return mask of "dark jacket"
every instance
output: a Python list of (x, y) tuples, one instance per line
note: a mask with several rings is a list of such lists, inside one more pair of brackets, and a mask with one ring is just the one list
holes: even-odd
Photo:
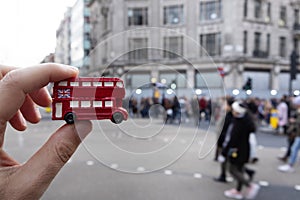
[(234, 117), (232, 121), (233, 125), (233, 126), (230, 139), (227, 145), (223, 150), (222, 152), (223, 156), (229, 157), (228, 158), (231, 163), (232, 163), (241, 165), (247, 163), (249, 159), (250, 151), (249, 137), (250, 133), (255, 132), (256, 128), (255, 129), (255, 124), (250, 114), (246, 113), (242, 118), (236, 118)]
[(227, 131), (229, 126), (232, 122), (233, 116), (231, 111), (230, 111), (228, 112), (227, 112), (225, 117), (223, 127), (221, 131), (220, 135), (217, 142), (218, 147), (221, 148), (223, 147), (223, 144), (225, 140)]

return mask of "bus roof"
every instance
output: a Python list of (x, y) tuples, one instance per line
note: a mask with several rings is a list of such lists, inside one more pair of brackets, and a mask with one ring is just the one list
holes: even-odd
[(101, 82), (115, 81), (113, 82), (118, 81), (122, 81), (123, 83), (123, 80), (117, 77), (72, 77), (74, 78), (70, 78), (62, 81), (76, 81), (80, 82), (89, 81), (101, 81), (99, 82), (103, 81)]

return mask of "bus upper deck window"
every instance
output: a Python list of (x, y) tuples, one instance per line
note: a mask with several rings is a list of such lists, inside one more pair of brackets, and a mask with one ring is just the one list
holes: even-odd
[(111, 101), (105, 101), (105, 107), (113, 107), (113, 102)]
[(93, 101), (93, 107), (98, 107), (96, 108), (102, 107), (102, 101)]
[(89, 101), (81, 101), (81, 107), (85, 108), (90, 107), (91, 107), (91, 102)]
[(91, 82), (82, 82), (82, 86), (91, 86)]
[(68, 82), (66, 81), (62, 81), (58, 83), (58, 86), (67, 86), (68, 84)]
[(122, 88), (124, 87), (122, 82), (117, 82), (116, 86)]
[(77, 101), (70, 101), (70, 107), (73, 108), (78, 108), (79, 106), (79, 102)]
[(114, 86), (113, 82), (104, 82), (104, 86), (110, 87)]
[(79, 82), (70, 82), (70, 86), (79, 86)]
[(102, 86), (102, 82), (93, 82), (93, 86)]

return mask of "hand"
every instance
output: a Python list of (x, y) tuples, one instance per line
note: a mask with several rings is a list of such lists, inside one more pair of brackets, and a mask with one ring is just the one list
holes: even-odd
[(218, 162), (223, 163), (224, 163), (226, 159), (223, 155), (219, 155), (218, 158)]
[(291, 123), (295, 123), (296, 121), (296, 119), (294, 118), (290, 118), (289, 121)]
[(91, 131), (91, 123), (88, 121), (80, 121), (76, 122), (76, 129), (74, 125), (65, 125), (58, 129), (40, 149), (24, 164), (20, 164), (8, 155), (3, 149), (5, 129), (8, 121), (16, 130), (22, 131), (26, 129), (26, 121), (33, 123), (38, 123), (42, 117), (36, 108), (36, 104), (46, 107), (51, 105), (51, 98), (48, 92), (44, 87), (50, 82), (53, 82), (77, 76), (79, 71), (73, 67), (55, 64), (43, 64), (37, 66), (17, 69), (12, 67), (0, 66), (0, 105), (1, 109), (0, 114), (0, 199), (39, 199), (43, 194), (55, 176), (73, 154), (83, 138)]

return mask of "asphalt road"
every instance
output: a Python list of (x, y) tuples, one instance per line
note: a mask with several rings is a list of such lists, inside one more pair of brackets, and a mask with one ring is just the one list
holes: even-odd
[[(95, 121), (93, 131), (54, 180), (44, 195), (41, 199), (73, 199), (136, 200), (142, 199), (149, 200), (178, 200), (185, 199), (190, 200), (203, 199), (207, 200), (226, 199), (223, 195), (224, 191), (235, 186), (234, 181), (226, 184), (213, 182), (213, 178), (219, 174), (219, 163), (213, 161), (216, 138), (213, 126), (202, 124), (199, 130), (191, 124), (176, 125), (164, 124), (159, 120), (135, 119), (123, 123), (119, 126), (114, 125), (108, 121)], [(272, 199), (276, 200), (287, 199), (300, 199), (300, 162), (296, 166), (296, 172), (285, 174), (277, 171), (277, 166), (282, 164), (276, 157), (283, 153), (287, 138), (266, 132), (257, 132), (258, 143), (257, 153), (260, 162), (248, 166), (256, 170), (255, 181), (261, 185), (261, 189), (256, 199)], [(25, 162), (47, 139), (64, 121), (52, 121), (47, 119), (36, 125), (31, 125), (23, 134), (8, 127), (5, 140), (5, 149), (20, 162)]]

